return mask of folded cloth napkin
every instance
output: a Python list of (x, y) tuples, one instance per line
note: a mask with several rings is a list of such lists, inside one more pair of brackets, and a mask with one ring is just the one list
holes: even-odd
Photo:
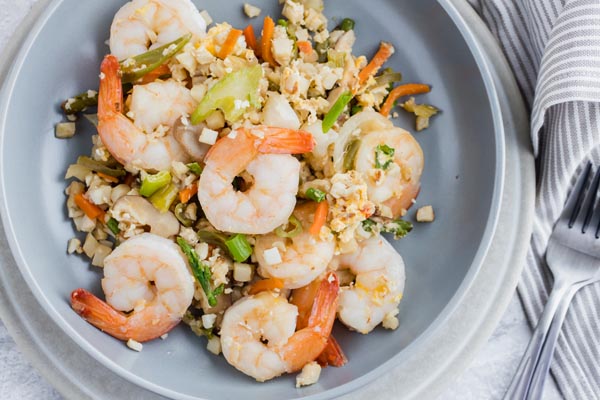
[[(518, 292), (528, 318), (534, 325), (541, 314), (551, 288), (551, 275), (545, 263), (544, 257), (549, 237), (577, 175), (589, 160), (600, 166), (600, 0), (469, 0), (484, 20), (499, 42), (514, 72), (524, 97), (531, 110), (531, 135), (537, 168), (537, 194), (533, 233), (524, 271), (518, 287)], [(576, 296), (571, 306), (559, 339), (551, 372), (566, 399), (600, 399), (600, 285), (596, 284), (582, 289)]]

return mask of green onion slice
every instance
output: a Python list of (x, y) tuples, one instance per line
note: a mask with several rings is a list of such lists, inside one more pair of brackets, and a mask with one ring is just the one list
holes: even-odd
[[(303, 230), (301, 222), (292, 214), (289, 219), (288, 223), (279, 227), (275, 230), (275, 234), (279, 237), (284, 238), (291, 238), (295, 237), (300, 234)], [(294, 229), (288, 230), (291, 225)]]
[(118, 223), (119, 224), (117, 220), (111, 217), (107, 223), (107, 226), (114, 235), (118, 235), (120, 232), (120, 228), (118, 227)]
[(171, 183), (172, 177), (169, 171), (162, 171), (157, 174), (153, 175), (148, 175), (143, 179), (142, 184), (140, 190), (140, 195), (145, 197), (149, 197), (161, 189), (165, 187)]
[(196, 162), (194, 162), (186, 165), (189, 170), (198, 176), (199, 176), (202, 174), (203, 168)]
[(310, 188), (306, 190), (305, 196), (309, 199), (316, 202), (321, 202), (325, 200), (326, 198), (326, 194), (323, 190), (312, 188)]
[(252, 248), (244, 234), (236, 234), (225, 241), (225, 244), (234, 260), (238, 262), (243, 262), (247, 260), (252, 253)]

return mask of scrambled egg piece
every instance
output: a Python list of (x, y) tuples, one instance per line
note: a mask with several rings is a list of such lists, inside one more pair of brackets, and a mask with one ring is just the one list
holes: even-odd
[(330, 212), (331, 220), (330, 227), (337, 235), (339, 251), (344, 252), (351, 250), (355, 246), (347, 244), (355, 243), (355, 232), (362, 222), (373, 214), (375, 210), (375, 205), (368, 199), (367, 192), (367, 186), (360, 174), (355, 171), (350, 171), (346, 173), (334, 175), (331, 180), (331, 184), (330, 197), (332, 197)]

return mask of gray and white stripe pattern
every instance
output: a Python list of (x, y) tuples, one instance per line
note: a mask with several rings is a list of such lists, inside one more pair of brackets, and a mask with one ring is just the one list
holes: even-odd
[[(554, 224), (558, 218), (576, 175), (589, 160), (600, 166), (600, 0), (468, 0), (480, 14), (500, 43), (514, 72), (525, 99), (531, 110), (531, 137), (537, 161), (537, 193), (534, 229), (527, 261), (518, 291), (528, 318), (533, 324), (539, 317), (548, 296), (551, 279), (544, 260), (545, 249)], [(558, 345), (551, 371), (563, 395), (568, 399), (600, 399), (600, 284), (584, 288), (579, 292), (570, 308)]]

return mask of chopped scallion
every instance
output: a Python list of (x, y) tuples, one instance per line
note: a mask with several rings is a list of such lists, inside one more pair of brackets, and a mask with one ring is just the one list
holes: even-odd
[(140, 188), (140, 195), (145, 197), (149, 197), (161, 189), (165, 187), (171, 183), (172, 178), (170, 172), (166, 171), (162, 171), (157, 174), (153, 175), (148, 175), (143, 179), (142, 184)]
[(111, 231), (114, 235), (118, 235), (120, 232), (119, 224), (117, 220), (113, 218), (112, 218), (107, 222), (107, 226)]
[[(281, 226), (276, 229), (275, 233), (278, 237), (287, 238), (292, 238), (296, 236), (301, 233), (303, 229), (300, 221), (296, 217), (292, 215), (289, 219), (287, 226)], [(294, 227), (290, 230), (288, 230), (290, 226)]]
[(196, 162), (192, 162), (194, 163), (187, 164), (187, 167), (190, 171), (199, 176), (202, 174), (203, 168)]
[(238, 234), (231, 237), (225, 241), (227, 247), (234, 260), (238, 262), (244, 262), (249, 258), (252, 253), (252, 248), (244, 234)]
[(321, 202), (325, 200), (326, 198), (326, 193), (321, 190), (313, 188), (309, 188), (306, 192), (305, 194), (307, 198), (316, 202)]

